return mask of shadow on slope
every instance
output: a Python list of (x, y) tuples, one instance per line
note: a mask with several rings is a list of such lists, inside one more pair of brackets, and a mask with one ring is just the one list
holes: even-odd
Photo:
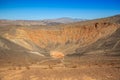
[(39, 56), (35, 54), (34, 54), (27, 52), (30, 51), (26, 49), (8, 40), (2, 37), (0, 37), (0, 66), (5, 66), (10, 65), (14, 66), (19, 65), (28, 65), (37, 61), (39, 61), (45, 57), (43, 57)]
[(105, 55), (109, 56), (107, 55), (112, 56), (120, 56), (120, 28), (118, 28), (113, 34), (104, 38), (99, 39), (99, 40), (92, 44), (86, 47), (81, 48), (76, 50), (77, 54), (82, 54), (80, 55), (87, 54), (99, 54), (99, 52), (101, 56), (102, 54)]

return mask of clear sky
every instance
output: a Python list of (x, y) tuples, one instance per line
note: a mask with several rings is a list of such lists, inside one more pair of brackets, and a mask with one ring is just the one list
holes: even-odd
[(85, 19), (92, 19), (104, 17), (111, 16), (113, 15), (120, 14), (120, 0), (0, 0), (0, 19), (4, 19), (21, 20), (35, 20), (48, 19), (64, 17), (78, 18)]

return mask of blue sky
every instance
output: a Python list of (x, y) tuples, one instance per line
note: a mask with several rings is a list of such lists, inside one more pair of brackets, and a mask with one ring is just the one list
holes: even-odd
[(19, 20), (33, 20), (48, 19), (64, 17), (78, 18), (85, 19), (92, 19), (104, 17), (110, 16), (118, 14), (120, 14), (120, 0), (0, 0), (0, 19), (4, 19)]

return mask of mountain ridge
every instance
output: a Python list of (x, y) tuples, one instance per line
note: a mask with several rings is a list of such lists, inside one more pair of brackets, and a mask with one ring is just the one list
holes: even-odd
[(1, 18), (0, 23), (0, 25), (4, 26), (6, 25), (10, 25), (17, 26), (15, 25), (24, 26), (30, 26), (39, 25), (37, 26), (42, 25), (54, 25), (63, 24), (77, 22), (85, 20), (83, 19), (78, 19), (72, 18), (65, 17), (61, 18), (51, 19), (37, 20), (10, 20), (4, 19), (2, 20)]

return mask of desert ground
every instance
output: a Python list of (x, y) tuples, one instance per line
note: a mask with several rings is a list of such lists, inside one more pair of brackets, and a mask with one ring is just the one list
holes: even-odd
[(70, 57), (65, 57), (65, 59), (63, 63), (60, 62), (60, 60), (51, 59), (47, 59), (43, 60), (40, 62), (35, 63), (31, 64), (28, 66), (10, 66), (2, 68), (0, 68), (0, 79), (3, 80), (120, 80), (120, 56), (108, 56), (110, 57), (103, 55), (100, 56), (96, 55), (83, 55), (85, 56), (77, 57), (74, 56)]
[[(120, 80), (120, 15), (115, 15), (117, 16), (111, 16), (111, 17), (92, 20), (82, 21), (78, 22), (68, 23), (68, 19), (67, 18), (67, 23), (62, 23), (47, 21), (34, 21), (20, 20), (16, 21), (4, 20), (0, 20), (0, 80)], [(62, 21), (64, 21), (65, 22), (63, 18)]]

